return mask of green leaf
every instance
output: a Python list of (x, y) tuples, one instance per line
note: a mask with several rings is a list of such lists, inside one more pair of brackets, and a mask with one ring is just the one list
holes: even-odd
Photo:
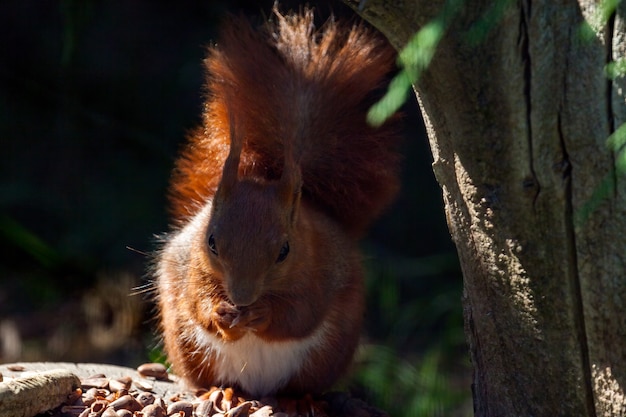
[(435, 52), (437, 46), (445, 31), (443, 23), (441, 19), (437, 19), (424, 26), (421, 30), (417, 32), (405, 47), (399, 54), (398, 62), (402, 69), (394, 78), (389, 85), (387, 92), (379, 102), (372, 106), (367, 115), (367, 120), (370, 125), (377, 127), (381, 125), (405, 103), (411, 90), (411, 86), (417, 82), (422, 73), (430, 63)]
[(0, 235), (4, 235), (7, 240), (16, 246), (28, 253), (42, 265), (48, 268), (53, 267), (61, 263), (62, 258), (60, 254), (36, 235), (24, 227), (12, 218), (5, 215), (0, 215)]
[(493, 3), (481, 17), (469, 29), (466, 37), (470, 45), (477, 45), (484, 40), (488, 33), (501, 22), (503, 16), (506, 9), (512, 2), (512, 0), (498, 0)]
[(620, 150), (623, 150), (626, 145), (626, 123), (624, 123), (615, 130), (607, 139), (606, 143), (609, 148), (614, 152), (620, 152)]
[(612, 61), (607, 64), (604, 69), (606, 75), (609, 79), (613, 80), (617, 78), (626, 74), (626, 59), (623, 58), (616, 61)]
[(449, 25), (450, 21), (464, 2), (460, 0), (448, 0), (438, 15), (415, 34), (399, 54), (398, 63), (401, 69), (391, 82), (386, 93), (381, 100), (372, 106), (367, 115), (367, 122), (372, 126), (377, 127), (381, 125), (390, 117), (406, 102), (412, 85), (418, 81), (421, 75), (431, 62), (437, 47)]

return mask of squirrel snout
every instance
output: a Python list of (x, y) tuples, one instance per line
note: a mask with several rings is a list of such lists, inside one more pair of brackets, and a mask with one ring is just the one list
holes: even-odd
[(226, 292), (230, 302), (237, 308), (246, 307), (254, 303), (258, 298), (257, 292), (257, 288), (249, 283), (238, 283), (236, 284), (232, 283), (232, 280), (228, 280), (230, 281)]

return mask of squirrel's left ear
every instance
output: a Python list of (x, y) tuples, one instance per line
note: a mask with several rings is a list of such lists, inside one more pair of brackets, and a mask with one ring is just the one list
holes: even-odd
[(229, 153), (224, 164), (222, 175), (215, 198), (218, 201), (227, 199), (238, 180), (238, 176), (240, 156), (243, 146), (243, 136), (237, 127), (234, 112), (227, 106), (229, 120), (230, 146)]
[(284, 147), (284, 160), (283, 171), (279, 183), (279, 197), (284, 206), (290, 209), (290, 220), (293, 224), (299, 207), (302, 187), (301, 169), (299, 165), (296, 161), (293, 154), (293, 150), (291, 146), (286, 144)]

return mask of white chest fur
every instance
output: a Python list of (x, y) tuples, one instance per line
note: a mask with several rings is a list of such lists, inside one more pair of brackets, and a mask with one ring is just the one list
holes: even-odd
[(215, 355), (216, 361), (212, 370), (220, 382), (225, 385), (236, 384), (253, 396), (261, 396), (275, 392), (287, 383), (290, 379), (306, 362), (310, 351), (324, 342), (325, 326), (321, 325), (309, 338), (278, 342), (268, 342), (256, 337), (251, 331), (235, 342), (225, 342), (219, 337), (208, 332), (199, 325), (196, 329), (196, 342), (209, 353)]

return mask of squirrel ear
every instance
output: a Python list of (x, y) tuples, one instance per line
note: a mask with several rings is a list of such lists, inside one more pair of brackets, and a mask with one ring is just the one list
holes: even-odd
[(243, 137), (241, 137), (237, 129), (236, 122), (233, 111), (227, 106), (229, 119), (230, 145), (229, 153), (225, 161), (220, 182), (216, 194), (216, 199), (225, 199), (230, 193), (238, 180), (238, 175), (240, 156), (243, 145)]
[(284, 162), (283, 171), (280, 179), (279, 188), (279, 197), (283, 204), (290, 209), (290, 219), (293, 224), (299, 207), (302, 187), (301, 169), (299, 165), (294, 159), (293, 153), (290, 144), (286, 144), (284, 147)]

